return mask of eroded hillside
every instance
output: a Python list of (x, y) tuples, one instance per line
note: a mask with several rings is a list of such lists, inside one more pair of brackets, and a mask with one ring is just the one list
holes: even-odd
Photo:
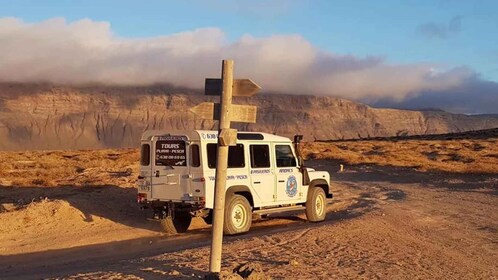
[[(215, 129), (215, 122), (199, 119), (187, 109), (204, 101), (215, 101), (216, 97), (207, 97), (198, 92), (173, 88), (166, 86), (132, 87), (90, 86), (80, 87), (58, 86), (42, 84), (0, 84), (0, 150), (48, 149), (80, 149), (137, 146), (142, 132), (147, 129), (183, 130), (188, 129)], [(427, 112), (372, 108), (368, 106), (340, 98), (326, 97), (269, 94), (263, 94), (250, 98), (235, 98), (234, 103), (258, 105), (258, 122), (254, 124), (241, 124), (235, 125), (240, 129), (266, 132), (289, 136), (296, 134), (303, 134), (307, 140), (324, 139), (360, 138), (386, 136), (429, 134), (475, 130), (498, 127), (498, 119), (457, 115), (438, 111)]]

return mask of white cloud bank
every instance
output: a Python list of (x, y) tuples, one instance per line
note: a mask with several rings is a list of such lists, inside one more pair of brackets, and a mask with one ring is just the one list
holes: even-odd
[(85, 19), (69, 23), (62, 18), (56, 18), (33, 24), (14, 18), (0, 18), (0, 81), (17, 82), (30, 82), (47, 81), (57, 83), (78, 83), (137, 84), (170, 83), (177, 86), (202, 88), (205, 77), (220, 77), (221, 59), (235, 59), (235, 76), (241, 78), (251, 78), (268, 91), (302, 94), (333, 95), (356, 99), (392, 98), (400, 100), (412, 93), (423, 91), (442, 91), (457, 87), (474, 74), (466, 68), (457, 68), (442, 72), (434, 70), (435, 64), (388, 64), (378, 57), (360, 58), (348, 55), (339, 55), (319, 50), (299, 35), (277, 35), (258, 39), (247, 34), (234, 42), (228, 42), (222, 30), (215, 28), (205, 28), (187, 32), (151, 38), (130, 39), (117, 37), (113, 34), (109, 23)]

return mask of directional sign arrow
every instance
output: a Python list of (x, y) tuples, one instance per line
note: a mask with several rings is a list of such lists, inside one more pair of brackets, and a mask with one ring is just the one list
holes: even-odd
[[(233, 79), (233, 85), (232, 96), (242, 96), (249, 97), (255, 95), (262, 88), (250, 79)], [(222, 80), (218, 79), (206, 78), (205, 81), (205, 95), (214, 95), (218, 96), (221, 95), (222, 89)]]
[[(254, 123), (256, 122), (257, 108), (256, 106), (248, 105), (243, 105), (231, 104), (230, 120), (233, 122), (239, 122)], [(190, 111), (197, 115), (199, 118), (204, 119), (219, 120), (220, 114), (220, 104), (216, 103), (208, 102), (203, 102), (190, 109)]]
[(256, 106), (248, 105), (242, 105), (232, 104), (231, 107), (230, 116), (231, 122), (235, 122), (256, 123), (257, 107)]

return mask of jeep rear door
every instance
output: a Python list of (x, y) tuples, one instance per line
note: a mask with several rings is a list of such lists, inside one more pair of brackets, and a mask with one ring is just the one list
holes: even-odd
[(184, 196), (189, 193), (190, 189), (189, 167), (187, 163), (187, 138), (184, 136), (176, 136), (171, 135), (167, 136), (158, 136), (152, 138), (153, 153), (152, 164), (152, 191), (152, 199), (169, 200), (182, 200), (189, 199)]

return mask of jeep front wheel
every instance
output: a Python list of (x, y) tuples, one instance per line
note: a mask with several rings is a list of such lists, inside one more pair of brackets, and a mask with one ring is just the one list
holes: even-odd
[(306, 203), (306, 211), (305, 209), (307, 219), (311, 222), (319, 222), (324, 220), (326, 215), (326, 197), (325, 193), (323, 189), (319, 187), (314, 187), (309, 189)]
[(191, 223), (192, 217), (189, 212), (179, 211), (174, 213), (174, 219), (170, 216), (166, 216), (159, 220), (162, 228), (168, 234), (172, 234), (183, 233), (187, 231)]
[(243, 233), (249, 231), (252, 223), (252, 213), (250, 205), (248, 201), (244, 196), (240, 195), (231, 195), (227, 197), (225, 209), (224, 224), (224, 234), (229, 235), (233, 235)]

